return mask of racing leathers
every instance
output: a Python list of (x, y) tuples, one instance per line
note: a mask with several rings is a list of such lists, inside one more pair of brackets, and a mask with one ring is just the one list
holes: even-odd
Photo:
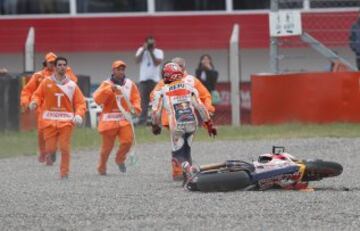
[(174, 180), (182, 180), (182, 171), (181, 164), (186, 161), (190, 163), (192, 162), (191, 153), (191, 145), (194, 134), (196, 132), (198, 125), (198, 120), (194, 110), (196, 109), (202, 121), (212, 126), (208, 110), (201, 101), (197, 90), (191, 85), (187, 83), (184, 79), (181, 79), (164, 85), (161, 89), (154, 92), (154, 98), (152, 104), (152, 125), (156, 128), (154, 134), (159, 133), (159, 129), (163, 114), (162, 112), (164, 108), (166, 111), (170, 133), (172, 152), (172, 175)]
[[(198, 91), (199, 98), (204, 105), (208, 111), (208, 112), (213, 114), (215, 112), (215, 108), (212, 104), (212, 100), (211, 95), (204, 85), (195, 77), (186, 73), (185, 72), (183, 79), (186, 83), (190, 85)], [(153, 90), (150, 95), (150, 101), (151, 105), (154, 99), (155, 92), (161, 89), (165, 84), (163, 80), (160, 80), (157, 84)], [(162, 126), (168, 126), (168, 120), (165, 108), (162, 113)]]

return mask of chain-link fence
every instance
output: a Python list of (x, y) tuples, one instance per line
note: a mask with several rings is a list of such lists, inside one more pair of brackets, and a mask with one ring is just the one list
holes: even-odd
[(301, 9), (305, 9), (312, 8), (310, 9), (323, 8), (340, 8), (355, 7), (359, 7), (360, 5), (360, 1), (356, 0), (279, 0), (279, 8), (282, 9), (296, 9), (296, 8)]
[[(352, 25), (356, 22), (359, 14), (360, 0), (272, 0), (271, 9), (272, 12), (278, 12), (286, 10), (290, 10), (301, 11), (302, 35), (272, 38), (272, 49), (276, 51), (271, 53), (271, 61), (275, 63), (272, 67), (273, 71), (277, 72), (320, 71), (334, 71), (334, 61), (341, 61), (347, 69), (352, 70), (356, 69), (356, 56), (349, 47), (355, 41), (350, 39)], [(360, 29), (360, 21), (359, 23), (359, 31)]]

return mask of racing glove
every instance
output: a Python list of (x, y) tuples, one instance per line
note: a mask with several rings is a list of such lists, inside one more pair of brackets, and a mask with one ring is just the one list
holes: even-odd
[(32, 101), (29, 105), (29, 107), (30, 111), (34, 111), (37, 107), (38, 106), (36, 102), (34, 101)]
[(73, 119), (73, 123), (77, 125), (78, 126), (80, 126), (82, 124), (83, 120), (81, 116), (79, 115), (75, 115)]
[(208, 135), (211, 137), (212, 135), (214, 138), (217, 134), (217, 130), (218, 129), (214, 128), (213, 122), (211, 120), (207, 120), (209, 121), (204, 122), (205, 126), (206, 127), (208, 131)]
[(155, 124), (151, 124), (152, 128), (152, 133), (155, 135), (159, 135), (161, 132), (161, 127), (159, 125)]

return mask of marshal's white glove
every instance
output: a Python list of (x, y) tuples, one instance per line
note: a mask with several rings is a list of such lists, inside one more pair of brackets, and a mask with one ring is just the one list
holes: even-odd
[(81, 116), (79, 115), (75, 115), (72, 121), (74, 121), (72, 122), (78, 126), (80, 126), (82, 124), (83, 120)]
[(34, 111), (37, 107), (38, 106), (36, 102), (34, 101), (33, 101), (28, 105), (30, 106), (28, 106), (30, 111)]

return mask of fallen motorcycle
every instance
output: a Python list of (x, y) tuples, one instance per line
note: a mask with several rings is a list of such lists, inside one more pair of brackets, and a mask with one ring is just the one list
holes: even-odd
[(344, 168), (338, 163), (331, 161), (324, 161), (319, 159), (311, 160), (299, 160), (292, 155), (285, 152), (285, 148), (281, 146), (273, 146), (272, 153), (261, 154), (257, 161), (250, 163), (240, 160), (228, 160), (224, 162), (199, 166), (191, 165), (187, 162), (182, 163), (184, 179), (183, 185), (185, 189), (192, 191), (201, 191), (205, 192), (220, 191), (247, 190), (264, 190), (276, 188), (294, 190), (303, 190), (308, 189), (308, 185), (310, 181), (318, 181), (324, 178), (332, 177), (340, 175)]

